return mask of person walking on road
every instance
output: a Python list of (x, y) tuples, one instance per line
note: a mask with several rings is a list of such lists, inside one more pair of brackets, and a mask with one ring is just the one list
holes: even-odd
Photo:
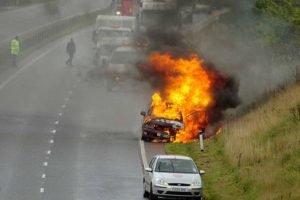
[(69, 56), (68, 61), (67, 59), (66, 64), (72, 66), (73, 57), (76, 51), (76, 48), (73, 38), (71, 38), (67, 45), (66, 50), (66, 51)]
[(18, 36), (15, 37), (15, 38), (11, 40), (10, 45), (10, 49), (12, 57), (12, 64), (13, 66), (17, 66), (17, 56), (19, 55), (20, 51), (20, 44)]

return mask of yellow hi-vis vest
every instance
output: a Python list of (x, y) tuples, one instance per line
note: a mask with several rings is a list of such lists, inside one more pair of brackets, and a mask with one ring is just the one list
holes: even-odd
[(18, 40), (14, 39), (13, 39), (10, 44), (11, 52), (12, 55), (18, 55), (20, 51), (20, 45)]

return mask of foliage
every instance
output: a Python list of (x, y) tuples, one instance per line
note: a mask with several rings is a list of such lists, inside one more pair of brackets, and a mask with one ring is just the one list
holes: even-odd
[(300, 2), (297, 0), (257, 0), (256, 3), (256, 8), (262, 11), (262, 12), (275, 17), (279, 19), (283, 20), (289, 23), (294, 26), (298, 29), (300, 28)]

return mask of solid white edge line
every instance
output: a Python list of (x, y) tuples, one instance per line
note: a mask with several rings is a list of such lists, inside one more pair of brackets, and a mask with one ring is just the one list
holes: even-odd
[(28, 68), (33, 64), (39, 60), (51, 51), (59, 46), (61, 44), (56, 44), (58, 45), (54, 45), (51, 49), (50, 47), (47, 51), (45, 51), (38, 56), (33, 59), (28, 63), (26, 64), (14, 73), (7, 79), (0, 84), (0, 90), (1, 90), (14, 79), (21, 73)]
[[(144, 141), (140, 140), (140, 149), (141, 153), (142, 163), (144, 168), (148, 168), (148, 166), (149, 168), (148, 163), (145, 150)], [(144, 172), (144, 169), (143, 170)]]

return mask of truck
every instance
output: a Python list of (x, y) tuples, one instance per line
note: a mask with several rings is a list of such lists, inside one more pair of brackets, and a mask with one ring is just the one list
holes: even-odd
[(208, 11), (208, 5), (199, 4), (199, 0), (140, 0), (139, 19), (141, 26), (141, 30), (154, 26), (171, 26), (179, 28), (183, 25), (188, 24), (192, 24), (195, 20), (194, 14), (198, 14), (199, 12)]
[(134, 32), (136, 31), (137, 26), (137, 22), (135, 17), (129, 16), (125, 16), (103, 15), (99, 15), (96, 20), (96, 24), (93, 33), (92, 39), (95, 45), (95, 51), (93, 61), (94, 65), (98, 66), (103, 64), (104, 58), (110, 56), (114, 49), (120, 46), (128, 45), (133, 39)]

